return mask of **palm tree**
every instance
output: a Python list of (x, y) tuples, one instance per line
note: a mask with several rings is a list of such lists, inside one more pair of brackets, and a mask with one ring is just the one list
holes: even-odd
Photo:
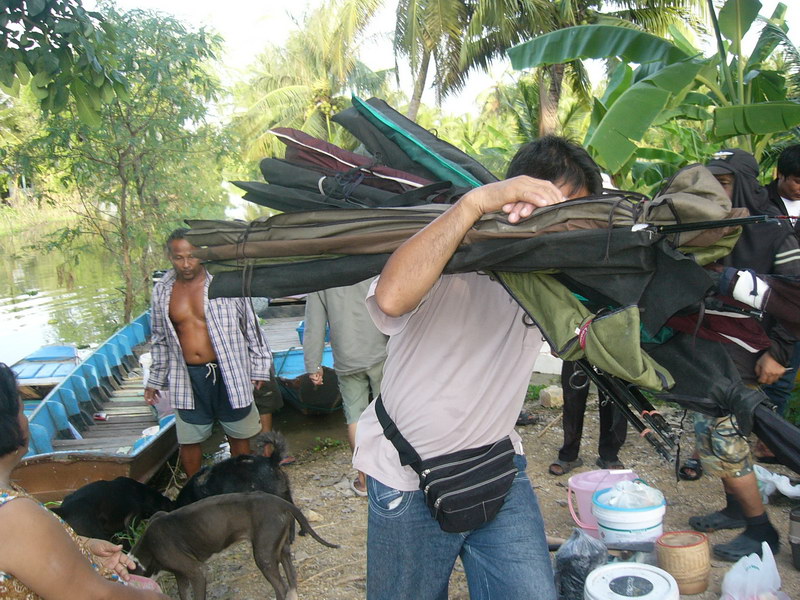
[[(444, 84), (450, 89), (457, 89), (463, 84), (467, 74), (471, 69), (488, 66), (491, 61), (506, 54), (508, 49), (535, 36), (581, 24), (601, 24), (640, 29), (666, 37), (671, 25), (686, 31), (686, 23), (698, 27), (705, 5), (704, 0), (614, 0), (605, 3), (600, 0), (559, 0), (551, 2), (528, 0), (512, 4), (504, 0), (479, 0), (474, 16), (471, 20), (461, 57), (461, 69), (450, 74)], [(589, 98), (589, 82), (584, 64), (577, 60), (564, 64), (553, 64), (538, 70), (540, 102), (539, 134), (553, 133), (557, 127), (557, 110), (565, 77), (580, 97)], [(507, 14), (508, 4), (516, 8), (514, 14)]]
[[(398, 0), (395, 52), (409, 57), (415, 78), (415, 93), (411, 104), (412, 110), (424, 84), (430, 59), (434, 59), (436, 71), (434, 83), (439, 98), (463, 87), (469, 73), (475, 69), (487, 69), (493, 60), (503, 57), (508, 49), (535, 36), (579, 24), (609, 24), (643, 29), (664, 36), (671, 24), (685, 30), (687, 23), (697, 27), (705, 6), (704, 0), (614, 0), (605, 3), (600, 0), (456, 0), (449, 2), (438, 2), (431, 0)], [(565, 76), (581, 97), (589, 98), (589, 81), (582, 61), (575, 61), (566, 64), (552, 65), (539, 69), (539, 134), (556, 131), (556, 113)]]
[(395, 57), (408, 57), (414, 80), (414, 87), (407, 114), (410, 119), (415, 120), (419, 110), (421, 98), (428, 75), (430, 64), (432, 58), (436, 69), (434, 87), (437, 92), (437, 100), (442, 97), (445, 87), (442, 83), (445, 79), (447, 73), (458, 69), (463, 37), (468, 26), (473, 2), (469, 0), (436, 1), (432, 0), (399, 0), (397, 6), (394, 45)]
[(245, 158), (257, 158), (274, 154), (280, 144), (267, 131), (277, 126), (295, 127), (317, 137), (337, 142), (330, 118), (338, 111), (349, 105), (348, 94), (377, 94), (384, 91), (390, 75), (389, 71), (373, 72), (358, 60), (358, 46), (363, 37), (364, 28), (380, 5), (382, 0), (330, 0), (306, 16), (301, 29), (290, 34), (285, 47), (268, 46), (250, 68), (252, 76), (234, 89), (235, 102), (240, 112), (234, 118), (235, 128), (245, 142)]

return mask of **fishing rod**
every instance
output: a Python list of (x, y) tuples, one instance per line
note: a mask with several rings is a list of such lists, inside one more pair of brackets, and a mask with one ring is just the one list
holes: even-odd
[(638, 431), (640, 435), (650, 443), (662, 458), (671, 463), (675, 462), (673, 451), (678, 445), (679, 435), (636, 387), (626, 383), (615, 377), (599, 371), (584, 359), (579, 359), (577, 364), (596, 386), (609, 400), (613, 402), (629, 423)]
[(777, 223), (781, 219), (789, 219), (784, 215), (757, 215), (755, 216), (709, 221), (701, 221), (686, 223), (679, 223), (668, 225), (656, 225), (644, 223), (636, 224), (631, 227), (631, 231), (652, 231), (665, 234), (708, 229), (713, 229), (743, 225), (773, 222)]

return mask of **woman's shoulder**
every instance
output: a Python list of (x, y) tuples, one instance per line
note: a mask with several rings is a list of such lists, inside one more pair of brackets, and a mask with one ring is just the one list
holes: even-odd
[(5, 520), (14, 519), (22, 515), (33, 515), (41, 513), (42, 505), (34, 498), (23, 491), (12, 488), (0, 488), (0, 519)]
[(13, 500), (23, 498), (29, 499), (35, 502), (35, 500), (20, 488), (12, 484), (10, 487), (0, 486), (0, 507)]

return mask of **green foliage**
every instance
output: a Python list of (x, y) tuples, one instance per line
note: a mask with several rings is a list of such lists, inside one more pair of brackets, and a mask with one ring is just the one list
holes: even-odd
[(127, 542), (131, 548), (135, 545), (144, 533), (147, 528), (149, 521), (147, 520), (139, 520), (134, 517), (126, 527), (125, 532), (119, 532), (112, 537), (112, 543), (119, 544)]
[(363, 40), (363, 30), (381, 2), (374, 0), (329, 0), (306, 16), (300, 30), (292, 32), (283, 48), (268, 45), (249, 68), (247, 80), (234, 88), (234, 101), (237, 109), (233, 125), (233, 133), (240, 141), (245, 159), (255, 161), (265, 156), (282, 155), (283, 146), (268, 130), (274, 127), (292, 127), (345, 147), (355, 147), (355, 140), (333, 127), (331, 116), (350, 106), (349, 96), (353, 93), (364, 96), (381, 95), (385, 97), (390, 71), (373, 72), (357, 59), (359, 43)]
[(312, 447), (313, 452), (326, 452), (331, 449), (335, 449), (341, 447), (344, 443), (340, 440), (328, 437), (321, 438), (319, 437), (315, 437), (315, 441), (316, 443), (313, 448)]
[(100, 107), (119, 95), (126, 95), (127, 79), (114, 60), (113, 47), (121, 41), (115, 38), (115, 31), (99, 12), (85, 11), (80, 0), (9, 0), (0, 3), (0, 89), (13, 96), (17, 96), (21, 87), (28, 87), (46, 112), (58, 113), (66, 109), (71, 100), (85, 123), (95, 127), (100, 125)]
[[(604, 97), (594, 100), (592, 119), (585, 143), (598, 162), (616, 178), (618, 185), (634, 184), (646, 188), (686, 163), (707, 160), (711, 143), (718, 148), (722, 142), (747, 148), (759, 158), (766, 147), (800, 124), (800, 110), (796, 101), (797, 51), (785, 35), (785, 6), (779, 4), (768, 25), (762, 32), (751, 58), (741, 54), (741, 40), (751, 27), (760, 6), (757, 0), (728, 0), (720, 11), (718, 54), (706, 58), (684, 38), (674, 35), (675, 43), (636, 30), (587, 25), (570, 28), (539, 37), (510, 51), (516, 67), (544, 65), (582, 58), (616, 58), (621, 60), (612, 73)], [(768, 62), (785, 56), (796, 72), (768, 68)], [(628, 66), (629, 62), (639, 63), (635, 70)]]
[[(124, 13), (109, 9), (106, 14), (117, 35), (116, 61), (129, 83), (130, 94), (98, 106), (98, 125), (86, 125), (79, 102), (70, 103), (60, 116), (46, 120), (45, 133), (20, 151), (20, 159), (35, 167), (38, 181), (51, 187), (45, 193), (73, 195), (81, 234), (96, 236), (116, 258), (123, 283), (125, 320), (146, 303), (151, 269), (163, 263), (161, 240), (186, 217), (221, 217), (225, 203), (219, 164), (230, 143), (215, 127), (204, 122), (209, 102), (216, 98), (220, 86), (208, 68), (215, 55), (220, 40), (202, 30), (189, 32), (181, 22), (161, 14), (138, 11)], [(62, 239), (66, 247), (71, 238)]]
[[(697, 17), (704, 0), (651, 0), (605, 3), (595, 0), (559, 0), (552, 2), (541, 2), (534, 0), (523, 0), (516, 3), (472, 1), (466, 3), (472, 7), (470, 20), (461, 52), (460, 73), (444, 79), (456, 89), (460, 86), (467, 71), (476, 68), (485, 68), (516, 45), (535, 36), (541, 36), (578, 25), (593, 24), (607, 26), (610, 33), (626, 29), (652, 32), (657, 35), (666, 35), (670, 26), (682, 31), (697, 23)], [(576, 53), (573, 57), (549, 62), (540, 61), (533, 74), (539, 82), (539, 130), (536, 135), (558, 132), (557, 115), (564, 85), (567, 84), (580, 101), (589, 102), (591, 96), (588, 78), (582, 56)]]
[(538, 385), (530, 384), (527, 389), (525, 400), (526, 402), (531, 401), (538, 401), (540, 394), (540, 392), (548, 386), (545, 384), (536, 384)]

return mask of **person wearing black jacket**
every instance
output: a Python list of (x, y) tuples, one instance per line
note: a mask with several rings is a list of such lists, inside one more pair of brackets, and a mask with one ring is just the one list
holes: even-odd
[[(766, 187), (771, 210), (790, 218), (785, 224), (794, 234), (800, 244), (800, 180), (800, 144), (795, 144), (787, 147), (782, 151), (777, 162), (776, 178)], [(788, 369), (784, 375), (773, 384), (764, 387), (764, 391), (776, 406), (779, 414), (784, 415), (788, 404), (789, 398), (794, 386), (798, 368), (800, 368), (800, 343), (796, 342), (793, 346)], [(770, 454), (762, 447), (763, 458), (767, 458)]]
[[(719, 476), (723, 482), (727, 503), (724, 508), (706, 515), (690, 517), (689, 523), (695, 530), (709, 532), (721, 529), (745, 528), (741, 534), (728, 543), (713, 545), (714, 554), (719, 558), (734, 561), (754, 552), (760, 555), (762, 542), (767, 541), (775, 554), (780, 549), (779, 536), (766, 514), (753, 469), (753, 460), (746, 438), (739, 434), (730, 417), (716, 418), (697, 414), (695, 418), (696, 448), (704, 469)], [(732, 252), (721, 261), (724, 266), (737, 270), (740, 278), (747, 271), (762, 274), (800, 275), (800, 247), (794, 235), (778, 222), (745, 226)], [(765, 189), (758, 181), (759, 168), (754, 156), (740, 149), (728, 149), (717, 153), (707, 165), (731, 198), (733, 207), (748, 209), (752, 215), (773, 214)], [(753, 386), (772, 384), (784, 374), (795, 339), (785, 328), (766, 317), (762, 323), (771, 341), (771, 346), (760, 353), (749, 352), (734, 344), (727, 344), (726, 348), (734, 361), (744, 382)]]

